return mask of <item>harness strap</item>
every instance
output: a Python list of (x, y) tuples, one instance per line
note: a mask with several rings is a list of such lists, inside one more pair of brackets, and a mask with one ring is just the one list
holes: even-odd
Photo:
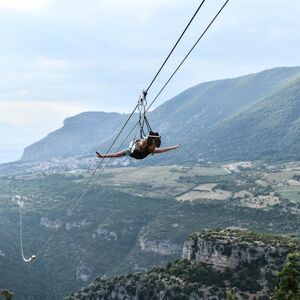
[(148, 130), (148, 132), (152, 132), (152, 129), (147, 118), (146, 117), (145, 115), (144, 120)]
[(140, 134), (140, 138), (144, 138), (145, 134), (144, 129), (144, 127), (145, 121), (148, 128), (147, 122), (149, 124), (147, 120), (146, 119), (146, 113), (147, 99), (146, 101), (147, 92), (145, 91), (143, 91), (139, 98), (138, 104), (139, 110), (139, 118)]

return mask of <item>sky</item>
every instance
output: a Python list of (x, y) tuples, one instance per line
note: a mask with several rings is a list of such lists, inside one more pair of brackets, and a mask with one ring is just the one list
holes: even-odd
[[(0, 0), (0, 163), (18, 159), (21, 155), (24, 147), (42, 138), (52, 131), (61, 127), (65, 118), (86, 111), (103, 111), (130, 112), (135, 105), (139, 95), (148, 85), (176, 40), (200, 3), (199, 0), (57, 0)], [(230, 0), (227, 6), (160, 97), (156, 105), (160, 104), (188, 88), (201, 82), (243, 75), (274, 67), (300, 65), (299, 47), (300, 43), (300, 2), (296, 0), (283, 1), (275, 0)], [(149, 92), (148, 98), (154, 97), (225, 0), (206, 0), (203, 6), (186, 35)]]

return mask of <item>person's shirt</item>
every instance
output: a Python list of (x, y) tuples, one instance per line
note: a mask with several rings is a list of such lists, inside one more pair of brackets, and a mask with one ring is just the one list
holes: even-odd
[(128, 156), (132, 157), (136, 159), (143, 159), (147, 157), (148, 155), (152, 154), (156, 147), (151, 145), (150, 146), (148, 145), (143, 149), (142, 150), (139, 146), (138, 148), (138, 141), (136, 142), (128, 148), (129, 149), (124, 150), (126, 156)]

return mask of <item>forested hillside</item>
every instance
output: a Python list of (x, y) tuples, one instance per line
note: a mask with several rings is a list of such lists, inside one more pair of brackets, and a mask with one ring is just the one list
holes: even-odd
[[(98, 277), (105, 276), (114, 276), (130, 272), (139, 272), (148, 270), (154, 266), (162, 266), (181, 257), (183, 244), (189, 234), (209, 228), (238, 228), (257, 232), (278, 233), (300, 237), (300, 166), (298, 162), (286, 165), (240, 164), (207, 167), (197, 166), (166, 166), (115, 168), (107, 169), (88, 192), (66, 221), (64, 217), (90, 176), (89, 171), (71, 172), (49, 174), (37, 172), (24, 175), (0, 177), (0, 269), (6, 271), (0, 275), (0, 286), (13, 292), (16, 300), (48, 300), (59, 299), (88, 284)], [(25, 256), (37, 254), (37, 259), (28, 265), (21, 259), (19, 233), (19, 202), (23, 202), (23, 240)], [(41, 248), (60, 225), (60, 228), (48, 245), (40, 252)]]
[[(168, 264), (165, 268), (157, 267), (148, 272), (132, 274), (105, 279), (99, 278), (90, 285), (66, 298), (68, 300), (96, 299), (101, 300), (110, 299), (123, 300), (127, 299), (162, 300), (170, 300), (175, 299), (182, 300), (205, 299), (226, 300), (229, 291), (233, 289), (236, 299), (270, 299), (276, 286), (279, 282), (276, 271), (281, 270), (288, 255), (300, 256), (300, 241), (296, 239), (240, 231), (222, 230), (211, 230), (191, 235), (184, 245), (182, 259)], [(295, 269), (290, 269), (290, 278), (293, 273), (296, 284), (293, 285), (294, 293), (289, 295), (290, 300), (298, 299), (300, 288), (296, 288), (299, 277), (296, 268), (300, 266), (299, 259), (295, 265)], [(293, 288), (284, 283), (285, 291)], [(275, 299), (285, 299), (281, 297)]]

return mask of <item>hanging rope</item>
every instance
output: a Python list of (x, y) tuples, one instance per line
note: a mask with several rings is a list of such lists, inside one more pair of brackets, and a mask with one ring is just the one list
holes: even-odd
[[(72, 212), (79, 203), (83, 198), (86, 193), (93, 184), (95, 182), (94, 178), (104, 159), (105, 158), (102, 158), (95, 169), (90, 177), (84, 186), (81, 190), (78, 196), (72, 204), (62, 220), (62, 224), (58, 227), (55, 230), (50, 236), (47, 240), (38, 251), (34, 257), (28, 260), (31, 261), (42, 253), (48, 245), (58, 232), (62, 226), (71, 214)], [(134, 114), (138, 107), (138, 103), (134, 109), (129, 116), (115, 138), (106, 152), (107, 155), (112, 148), (130, 120)], [(24, 261), (28, 262), (24, 256), (23, 250), (22, 227), (22, 216), (20, 213), (20, 234), (21, 250), (21, 254)], [(108, 165), (108, 161), (102, 169), (101, 168), (100, 175), (104, 169)]]
[(21, 255), (24, 262), (30, 262), (36, 258), (35, 254), (30, 256), (32, 257), (26, 258), (24, 254), (23, 241), (23, 226), (22, 215), (22, 211), (21, 204), (19, 204), (20, 214), (20, 239)]

